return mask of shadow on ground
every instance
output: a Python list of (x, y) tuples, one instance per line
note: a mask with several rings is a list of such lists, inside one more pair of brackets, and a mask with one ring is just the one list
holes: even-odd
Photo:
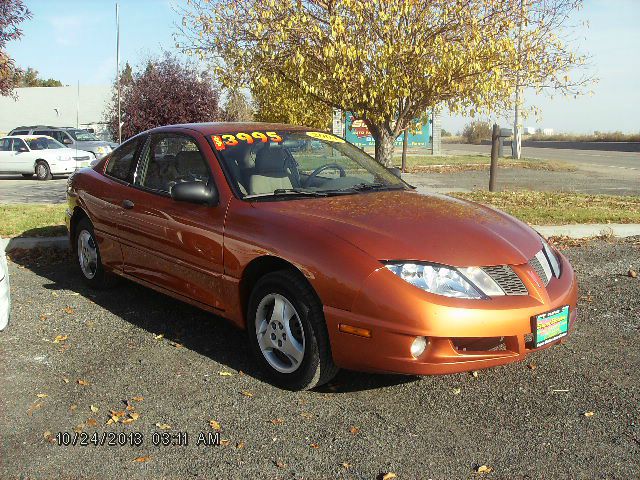
[[(255, 366), (245, 332), (238, 329), (221, 317), (211, 314), (125, 279), (120, 279), (117, 285), (107, 290), (93, 290), (84, 284), (74, 262), (75, 258), (68, 250), (48, 248), (37, 248), (29, 250), (17, 250), (10, 253), (10, 257), (13, 262), (30, 270), (49, 281), (43, 283), (43, 288), (50, 291), (67, 290), (75, 292), (89, 299), (98, 306), (130, 323), (156, 335), (162, 335), (167, 340), (181, 345), (232, 369), (242, 372), (264, 382), (269, 381), (261, 370)], [(314, 390), (320, 394), (333, 394), (376, 389), (416, 381), (415, 376), (371, 374), (343, 370), (328, 384)]]

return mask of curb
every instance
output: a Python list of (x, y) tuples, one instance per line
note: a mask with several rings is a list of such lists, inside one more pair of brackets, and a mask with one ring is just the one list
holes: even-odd
[(12, 250), (21, 249), (47, 248), (64, 249), (69, 249), (69, 242), (68, 237), (64, 236), (58, 237), (35, 237), (13, 238), (0, 238), (0, 251), (3, 249), (8, 252)]

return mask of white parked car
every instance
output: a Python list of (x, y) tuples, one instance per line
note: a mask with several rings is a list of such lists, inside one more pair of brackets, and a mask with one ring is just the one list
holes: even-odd
[(93, 157), (89, 152), (69, 148), (49, 136), (15, 135), (0, 138), (0, 173), (15, 174), (21, 174), (26, 177), (30, 177), (35, 174), (39, 180), (46, 180), (51, 179), (53, 175), (68, 175), (83, 167), (89, 166), (90, 162)]
[(10, 297), (9, 276), (4, 244), (0, 239), (0, 331), (4, 330), (9, 322), (11, 302)]

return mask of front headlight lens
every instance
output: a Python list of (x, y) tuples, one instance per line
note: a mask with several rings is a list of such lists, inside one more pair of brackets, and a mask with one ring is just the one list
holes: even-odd
[(484, 298), (481, 292), (464, 278), (457, 270), (452, 268), (434, 264), (396, 263), (392, 263), (384, 265), (389, 270), (407, 282), (415, 286), (431, 293), (442, 295), (449, 297), (471, 299), (479, 299)]
[(98, 147), (97, 147), (96, 151), (99, 153), (105, 153), (106, 151), (105, 147), (100, 146)]

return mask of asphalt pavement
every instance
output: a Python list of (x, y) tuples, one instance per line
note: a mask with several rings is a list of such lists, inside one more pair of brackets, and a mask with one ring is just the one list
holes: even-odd
[[(632, 152), (619, 151), (587, 150), (580, 148), (558, 148), (522, 146), (522, 156), (526, 158), (537, 158), (547, 160), (556, 160), (578, 165), (601, 168), (627, 170), (631, 173), (635, 172), (640, 179), (640, 151)], [(441, 146), (444, 153), (474, 153), (491, 154), (491, 145), (452, 144), (446, 143)], [(511, 154), (511, 146), (506, 146), (504, 151), (506, 156)]]
[[(251, 362), (245, 335), (218, 318), (127, 281), (109, 291), (91, 291), (84, 286), (65, 252), (35, 251), (10, 263), (13, 301), (13, 321), (0, 336), (0, 433), (0, 478), (130, 478), (321, 479), (330, 478), (375, 479), (393, 471), (399, 479), (455, 479), (462, 478), (525, 479), (640, 478), (640, 291), (640, 279), (627, 276), (628, 269), (640, 270), (640, 236), (613, 242), (594, 240), (565, 250), (579, 275), (580, 289), (577, 329), (566, 343), (529, 356), (526, 361), (480, 372), (423, 378), (343, 372), (329, 385), (314, 391), (297, 393), (280, 390), (266, 382)], [(188, 445), (154, 446), (162, 434), (187, 432)], [(73, 443), (75, 430), (97, 439), (97, 444), (59, 446), (55, 436)], [(199, 433), (207, 434), (220, 430), (221, 446), (197, 445)], [(104, 432), (128, 434), (112, 438), (125, 445), (100, 445)], [(184, 441), (184, 435), (175, 436), (173, 442)]]

